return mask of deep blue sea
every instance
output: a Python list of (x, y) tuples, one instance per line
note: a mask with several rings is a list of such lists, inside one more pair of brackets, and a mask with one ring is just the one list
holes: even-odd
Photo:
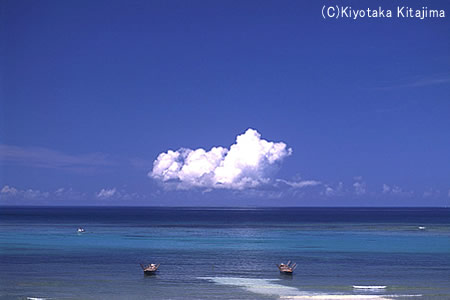
[[(450, 299), (450, 209), (424, 208), (275, 208), (253, 209), (249, 208), (223, 209), (192, 208), (82, 207), (49, 208), (25, 207), (0, 207), (0, 299), (232, 299)], [(275, 264), (289, 260), (296, 262), (298, 266), (293, 276), (281, 275)], [(156, 275), (145, 277), (138, 263), (160, 263), (161, 267)], [(387, 286), (383, 289), (354, 289), (353, 285), (368, 286)], [(83, 227), (87, 232), (77, 233), (77, 227)]]

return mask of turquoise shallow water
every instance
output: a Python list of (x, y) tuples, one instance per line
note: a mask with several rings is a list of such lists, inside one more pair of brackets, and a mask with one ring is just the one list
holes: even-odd
[[(111, 208), (3, 208), (0, 213), (0, 299), (44, 298), (49, 299), (310, 299), (350, 299), (369, 299), (450, 299), (450, 211), (446, 209), (346, 209), (342, 208), (239, 209)], [(275, 264), (287, 260), (295, 261), (299, 266), (293, 276), (280, 276)], [(139, 262), (156, 262), (161, 264), (158, 274), (150, 277), (143, 276)], [(382, 290), (354, 290), (352, 285), (377, 285), (388, 286)], [(75, 231), (81, 225), (87, 231), (81, 235)]]

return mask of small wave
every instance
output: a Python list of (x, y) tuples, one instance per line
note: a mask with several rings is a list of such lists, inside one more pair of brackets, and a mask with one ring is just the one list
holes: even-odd
[(397, 298), (402, 297), (400, 298), (409, 297), (421, 297), (424, 295), (420, 294), (416, 294), (414, 295), (384, 295), (387, 297), (393, 298)]
[(320, 294), (322, 295), (300, 296), (280, 296), (280, 299), (291, 299), (310, 300), (308, 299), (317, 300), (392, 300), (392, 298), (397, 298), (402, 297), (400, 298), (411, 297), (419, 297), (423, 296), (419, 294), (417, 295), (385, 295), (381, 296), (375, 295), (340, 295), (324, 294)]
[(266, 295), (289, 296), (304, 295), (308, 294), (300, 291), (296, 288), (273, 283), (279, 279), (261, 279), (247, 278), (225, 277), (199, 277), (199, 279), (202, 279), (214, 282), (214, 283), (222, 285), (226, 285), (237, 286), (254, 293)]
[(316, 293), (312, 292), (302, 291), (296, 288), (275, 283), (280, 279), (260, 279), (248, 278), (226, 277), (198, 277), (198, 279), (207, 280), (222, 285), (228, 285), (240, 287), (250, 292), (271, 296), (277, 296), (282, 299), (302, 299), (307, 300), (311, 299), (316, 300), (371, 300), (390, 300), (386, 296), (380, 295), (355, 295), (333, 294)]

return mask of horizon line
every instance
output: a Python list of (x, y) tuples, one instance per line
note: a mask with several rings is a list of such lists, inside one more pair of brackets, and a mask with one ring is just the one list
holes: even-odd
[(274, 209), (303, 208), (354, 208), (377, 209), (437, 209), (435, 208), (444, 209), (449, 209), (450, 206), (166, 206), (158, 205), (160, 206), (150, 205), (0, 205), (0, 208), (162, 208), (185, 209), (190, 209), (194, 208), (199, 209)]

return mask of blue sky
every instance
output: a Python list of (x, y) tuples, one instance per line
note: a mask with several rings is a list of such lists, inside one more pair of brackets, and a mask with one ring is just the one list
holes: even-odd
[[(130, 205), (207, 206), (449, 206), (450, 196), (450, 3), (446, 1), (425, 1), (428, 8), (445, 9), (447, 14), (444, 19), (322, 19), (321, 10), (326, 1), (6, 1), (1, 3), (0, 173), (0, 205)], [(375, 4), (358, 1), (336, 1), (338, 5), (393, 9), (405, 1), (379, 1)], [(223, 151), (212, 160), (210, 149), (219, 145)], [(170, 166), (157, 159), (172, 149), (175, 155), (165, 157)], [(408, 1), (409, 7), (422, 8), (424, 1)], [(243, 142), (233, 146), (241, 134)], [(162, 168), (155, 171), (154, 163)]]

